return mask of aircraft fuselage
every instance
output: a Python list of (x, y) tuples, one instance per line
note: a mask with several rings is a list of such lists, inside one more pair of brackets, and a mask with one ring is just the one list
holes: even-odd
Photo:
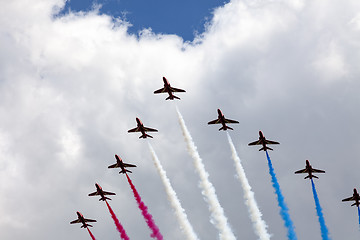
[(266, 139), (263, 134), (262, 131), (259, 131), (259, 141), (260, 141), (262, 145), (266, 152), (267, 147), (266, 146)]
[(173, 100), (175, 97), (173, 94), (173, 92), (171, 90), (171, 86), (167, 79), (164, 77), (163, 76), (164, 87), (165, 91), (169, 94), (169, 97), (167, 99)]
[(115, 155), (115, 157), (117, 161), (119, 167), (121, 168), (122, 172), (126, 173), (124, 172), (126, 172), (122, 159), (117, 155)]
[(86, 224), (86, 223), (83, 216), (80, 212), (77, 211), (78, 218), (81, 222), (82, 224), (81, 228), (86, 228), (90, 225)]
[(145, 138), (147, 137), (147, 134), (145, 132), (144, 126), (140, 119), (138, 118), (136, 118), (137, 125), (139, 129), (142, 134), (142, 137)]
[(309, 162), (310, 161), (306, 160), (306, 168), (308, 172), (309, 176), (308, 176), (311, 180), (313, 178), (312, 171), (312, 167)]
[(227, 130), (225, 129), (230, 128), (226, 125), (225, 120), (225, 119), (224, 115), (220, 109), (217, 109), (218, 113), (218, 118), (220, 121), (222, 125), (223, 129)]
[(97, 183), (95, 184), (97, 191), (98, 195), (99, 194), (101, 198), (99, 199), (105, 201), (106, 199), (106, 198), (103, 191), (101, 186)]
[(355, 205), (358, 206), (360, 205), (360, 197), (355, 187), (354, 190), (353, 196), (355, 201)]

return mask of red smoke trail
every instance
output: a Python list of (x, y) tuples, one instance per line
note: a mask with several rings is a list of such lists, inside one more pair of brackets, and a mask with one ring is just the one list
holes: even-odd
[(92, 239), (92, 240), (96, 240), (94, 236), (88, 227), (86, 227)]
[(127, 174), (126, 175), (127, 179), (131, 187), (134, 194), (134, 196), (143, 215), (143, 216), (145, 219), (148, 226), (152, 231), (151, 237), (159, 240), (163, 240), (163, 237), (160, 232), (153, 219), (151, 214), (148, 213), (147, 206), (142, 202), (141, 198), (132, 182)]
[(129, 238), (126, 233), (125, 230), (119, 221), (112, 209), (106, 200), (105, 201), (106, 203), (110, 213), (112, 217), (117, 228), (117, 229), (120, 233), (121, 238), (125, 240), (129, 240)]

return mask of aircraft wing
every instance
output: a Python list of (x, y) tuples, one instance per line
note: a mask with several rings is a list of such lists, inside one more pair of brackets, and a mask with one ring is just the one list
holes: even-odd
[(278, 142), (269, 140), (265, 140), (265, 143), (268, 144), (281, 144)]
[(87, 195), (89, 196), (94, 196), (99, 195), (97, 191), (89, 194)]
[(136, 165), (131, 164), (123, 163), (124, 167), (136, 167)]
[(226, 118), (224, 119), (225, 123), (239, 123), (239, 122), (235, 120), (227, 119)]
[(140, 132), (140, 131), (139, 127), (134, 128), (127, 131), (130, 133), (131, 132)]
[(159, 89), (155, 91), (154, 90), (154, 94), (162, 93), (166, 92), (166, 89), (164, 88), (160, 88), (162, 89)]
[(90, 219), (85, 219), (84, 217), (84, 222), (98, 222), (96, 220)]
[(355, 200), (353, 196), (352, 197), (346, 198), (341, 201), (354, 201)]
[(106, 195), (117, 195), (115, 193), (103, 191), (103, 194)]
[(305, 167), (305, 169), (299, 170), (295, 172), (295, 174), (302, 173), (308, 173), (308, 171)]
[(220, 119), (215, 119), (217, 120), (213, 120), (209, 122), (207, 123), (209, 124), (217, 124), (221, 123)]
[(171, 87), (171, 91), (174, 92), (187, 92), (185, 90)]
[(149, 127), (144, 127), (144, 131), (147, 132), (158, 132), (158, 130), (157, 129), (147, 128)]
[(313, 167), (312, 172), (321, 173), (325, 173), (325, 171), (324, 170), (314, 169)]
[(248, 144), (248, 146), (255, 145), (261, 145), (262, 144), (260, 140), (259, 140), (252, 142)]
[(82, 221), (80, 219), (76, 219), (76, 220), (70, 222), (70, 224), (80, 223)]
[(109, 168), (118, 168), (119, 167), (117, 163), (114, 164), (109, 166), (107, 167)]

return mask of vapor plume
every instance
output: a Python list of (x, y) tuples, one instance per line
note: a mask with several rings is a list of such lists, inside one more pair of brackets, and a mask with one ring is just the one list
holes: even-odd
[(267, 151), (266, 152), (266, 156), (268, 161), (269, 171), (271, 178), (272, 184), (274, 188), (275, 192), (277, 196), (278, 204), (280, 208), (280, 214), (283, 220), (284, 220), (285, 226), (287, 229), (287, 233), (288, 239), (292, 240), (296, 240), (297, 238), (293, 224), (289, 214), (289, 210), (285, 202), (284, 196), (283, 196), (275, 173), (272, 164), (271, 160)]
[(86, 227), (88, 231), (90, 236), (91, 236), (92, 240), (96, 240), (94, 236), (88, 227)]
[(246, 206), (247, 206), (254, 229), (260, 240), (269, 240), (270, 236), (267, 231), (267, 226), (265, 222), (261, 219), (262, 214), (260, 211), (255, 199), (254, 194), (249, 183), (239, 157), (236, 150), (232, 140), (228, 132), (227, 131), (227, 136), (230, 146), (232, 154), (233, 159), (235, 164), (237, 174), (242, 186), (244, 193), (244, 197)]
[(219, 232), (219, 236), (221, 240), (234, 240), (236, 239), (229, 225), (226, 217), (224, 211), (219, 202), (216, 194), (215, 189), (212, 184), (209, 180), (209, 175), (206, 171), (204, 165), (190, 134), (186, 126), (183, 118), (178, 108), (176, 108), (179, 119), (179, 121), (186, 143), (187, 143), (188, 151), (193, 159), (195, 168), (200, 178), (200, 182), (199, 186), (201, 187), (204, 198), (208, 202), (212, 220), (214, 220), (210, 222), (217, 228)]
[(166, 193), (171, 205), (175, 212), (175, 214), (177, 218), (181, 228), (189, 240), (197, 240), (198, 238), (193, 229), (188, 219), (184, 209), (183, 209), (179, 200), (176, 193), (172, 187), (170, 181), (167, 176), (165, 171), (162, 166), (153, 148), (149, 142), (148, 143), (148, 144), (154, 163), (162, 181), (164, 185)]
[(138, 204), (139, 209), (140, 209), (145, 220), (148, 226), (151, 230), (152, 231), (151, 236), (152, 238), (156, 238), (158, 240), (163, 240), (163, 237), (153, 219), (152, 215), (148, 212), (148, 208), (147, 207), (141, 199), (141, 198), (135, 187), (132, 182), (128, 175), (126, 174), (127, 179), (129, 183), (134, 194), (134, 196)]
[(119, 231), (121, 239), (125, 240), (129, 240), (129, 238), (126, 233), (125, 229), (123, 227), (115, 214), (110, 206), (106, 200), (105, 199), (106, 204), (113, 219), (118, 231)]
[(323, 240), (328, 240), (330, 239), (328, 235), (329, 235), (327, 227), (325, 223), (324, 217), (322, 212), (322, 208), (321, 208), (318, 196), (316, 190), (313, 180), (314, 179), (311, 179), (312, 189), (313, 194), (316, 207), (316, 211), (318, 216), (319, 224), (320, 222), (321, 235)]

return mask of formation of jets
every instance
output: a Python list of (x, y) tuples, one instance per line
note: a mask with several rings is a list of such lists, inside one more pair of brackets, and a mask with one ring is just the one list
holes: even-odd
[[(171, 87), (171, 86), (167, 79), (163, 76), (164, 87), (153, 92), (155, 93), (153, 94), (166, 93), (169, 95), (166, 99), (167, 100), (181, 99), (173, 94), (175, 92), (186, 92), (185, 90)], [(232, 124), (239, 123), (238, 121), (225, 118), (225, 117), (221, 110), (217, 109), (218, 114), (218, 118), (214, 120), (208, 122), (209, 125), (216, 124), (221, 124), (222, 126), (218, 131), (222, 130), (226, 131), (227, 129), (234, 130), (225, 124)], [(139, 118), (136, 118), (137, 126), (135, 128), (128, 130), (128, 133), (137, 132), (141, 132), (141, 136), (138, 138), (154, 138), (145, 132), (158, 132), (158, 130), (153, 128), (145, 127)], [(255, 141), (248, 144), (249, 146), (258, 145), (263, 146), (258, 150), (260, 151), (274, 150), (266, 145), (272, 144), (279, 144), (281, 143), (271, 140), (267, 140), (261, 131), (259, 131), (259, 139)], [(316, 169), (311, 166), (308, 160), (306, 160), (306, 165), (304, 169), (299, 170), (294, 173), (296, 174), (300, 174), (304, 173), (308, 174), (304, 179), (319, 178), (312, 173), (325, 173), (325, 170)], [(136, 167), (136, 165), (125, 163), (122, 160), (119, 156), (115, 154), (116, 163), (112, 165), (108, 166), (108, 168), (121, 168), (119, 174), (122, 173), (124, 174), (128, 172), (133, 173), (129, 170), (125, 168), (130, 167)], [(88, 194), (88, 196), (100, 196), (99, 202), (100, 201), (112, 200), (109, 198), (105, 195), (115, 195), (115, 193), (109, 192), (104, 191), (98, 183), (95, 183), (96, 191), (92, 193)], [(92, 227), (92, 225), (86, 223), (89, 222), (96, 222), (96, 220), (84, 218), (80, 212), (76, 212), (78, 217), (78, 219), (71, 221), (69, 224), (82, 223), (81, 229), (82, 228)], [(353, 196), (346, 198), (342, 200), (343, 202), (348, 201), (355, 201), (351, 206), (360, 206), (360, 196), (355, 187), (353, 191)]]
[[(96, 191), (89, 194), (87, 195), (90, 196), (100, 196), (99, 202), (100, 201), (112, 200), (108, 197), (105, 196), (107, 195), (116, 195), (115, 193), (111, 192), (104, 191), (101, 186), (97, 183), (95, 183)], [(132, 172), (126, 169), (128, 167), (136, 167), (136, 165), (125, 163), (122, 160), (118, 155), (115, 155), (116, 161), (118, 161), (114, 164), (107, 167), (110, 168), (119, 168), (123, 169), (118, 173), (124, 173), (128, 172)], [(94, 227), (86, 222), (96, 222), (96, 220), (90, 219), (86, 219), (81, 213), (77, 211), (76, 214), (77, 212), (78, 219), (71, 221), (70, 224), (81, 223), (83, 223), (82, 224), (81, 228)]]

